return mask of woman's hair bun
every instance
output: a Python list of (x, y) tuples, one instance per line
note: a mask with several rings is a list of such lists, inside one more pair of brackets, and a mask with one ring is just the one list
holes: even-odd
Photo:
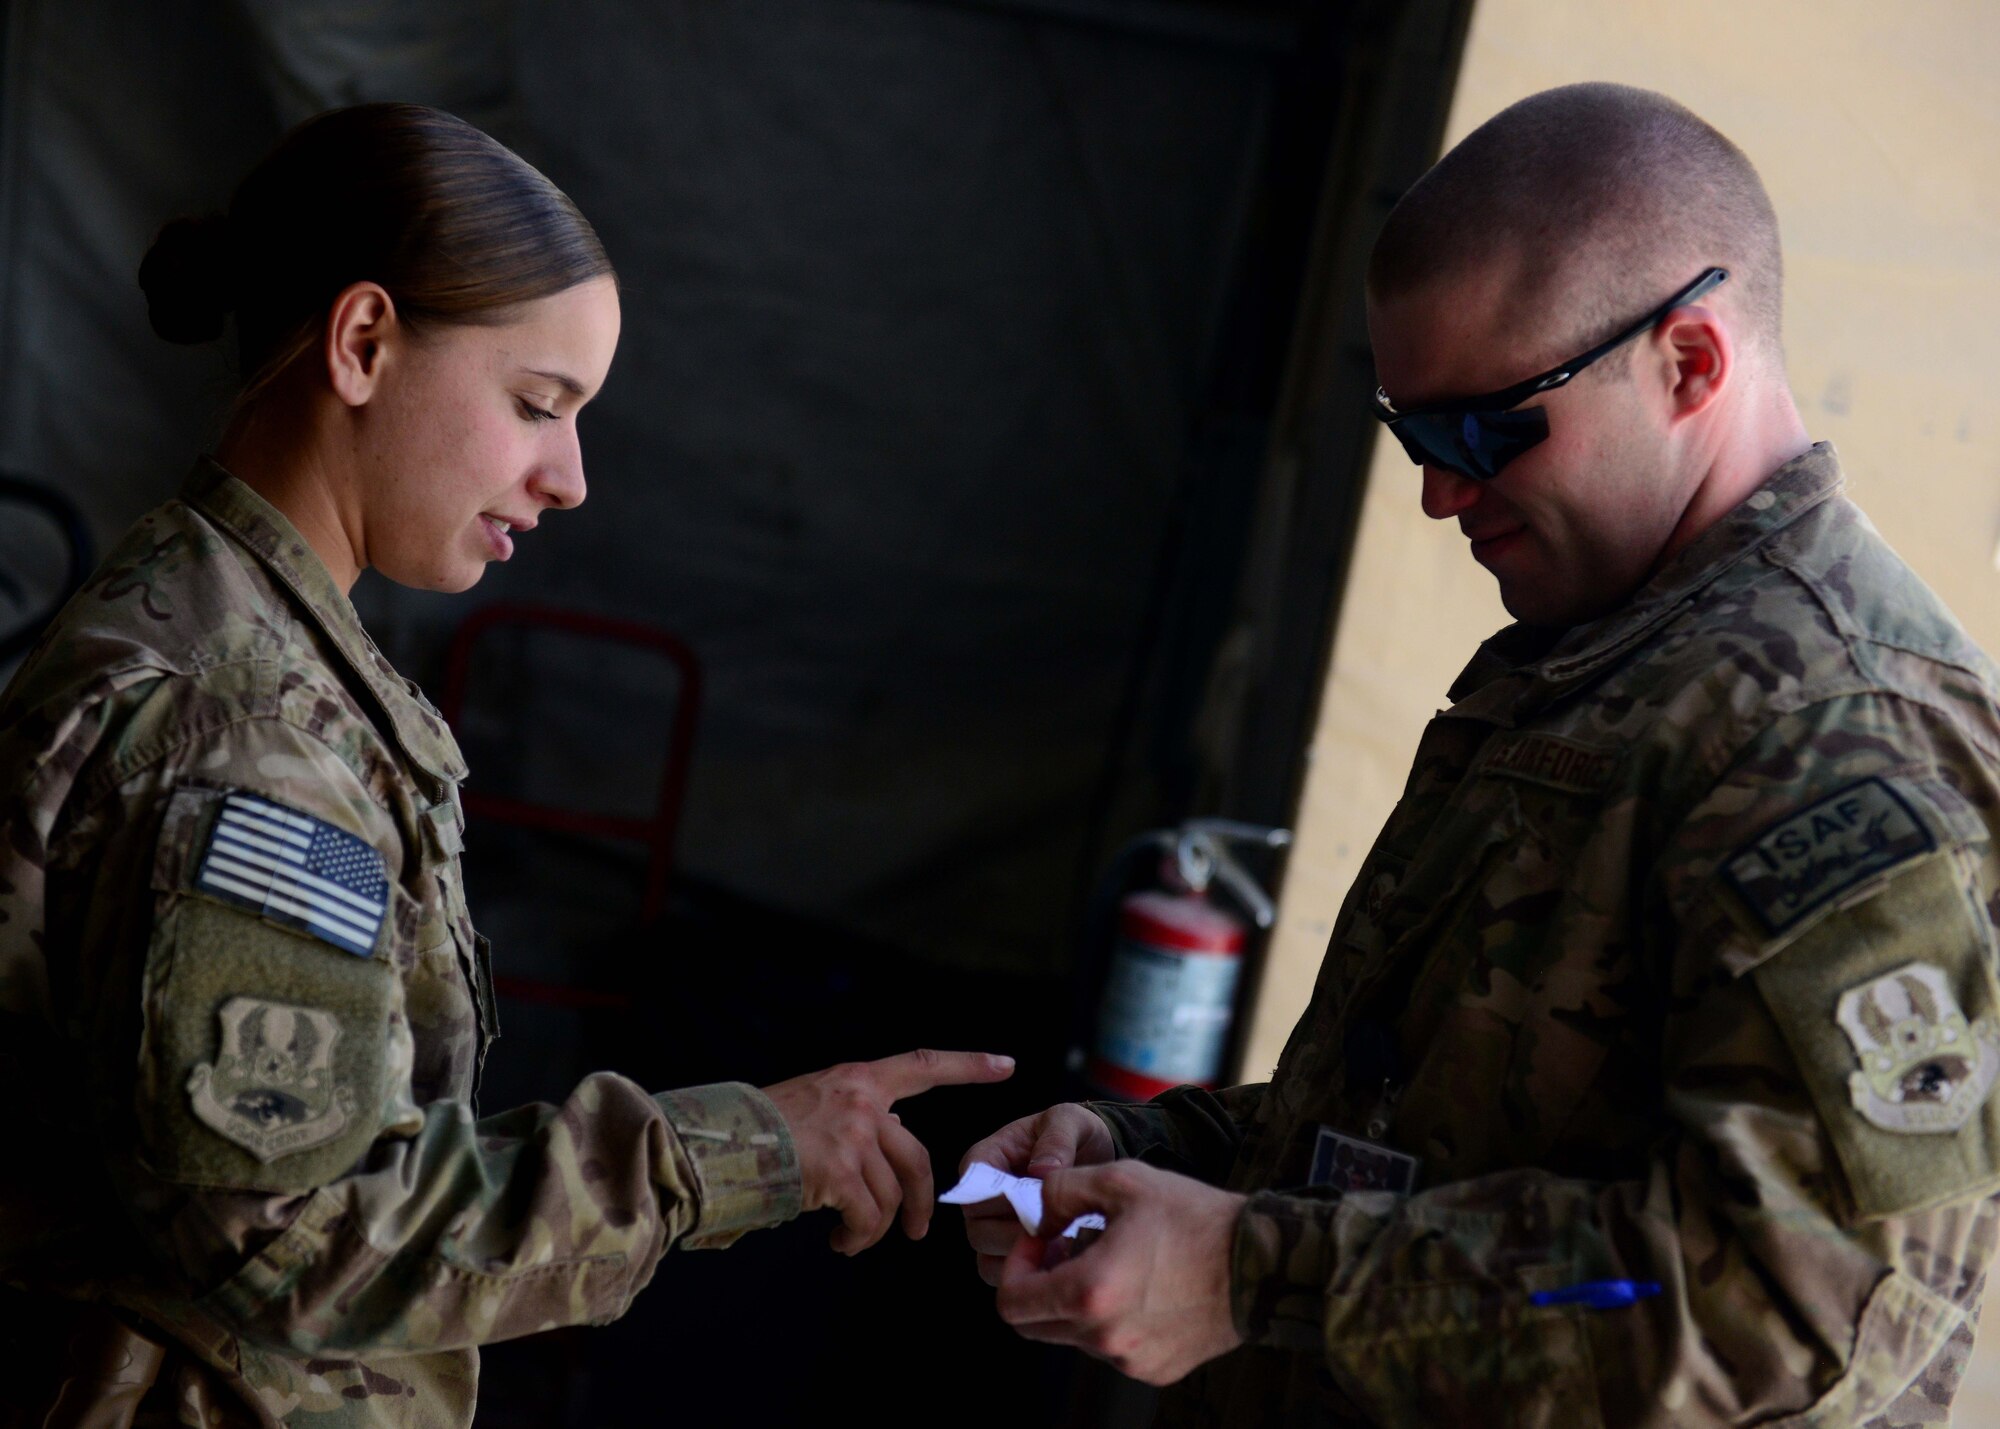
[(160, 230), (139, 266), (138, 281), (147, 299), (150, 324), (161, 337), (176, 343), (192, 344), (210, 341), (222, 335), (227, 314), (235, 308), (239, 266), (234, 249), (230, 222), (224, 214), (219, 213), (173, 219)]

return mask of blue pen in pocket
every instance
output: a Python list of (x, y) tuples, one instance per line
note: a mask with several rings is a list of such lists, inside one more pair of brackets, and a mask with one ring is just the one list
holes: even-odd
[(1624, 1280), (1603, 1280), (1584, 1282), (1553, 1290), (1533, 1292), (1530, 1296), (1531, 1303), (1538, 1307), (1578, 1304), (1591, 1310), (1607, 1310), (1625, 1307), (1661, 1293), (1661, 1286), (1656, 1282)]

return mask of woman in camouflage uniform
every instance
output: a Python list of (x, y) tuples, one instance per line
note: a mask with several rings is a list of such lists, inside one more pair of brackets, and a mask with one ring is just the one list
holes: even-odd
[(803, 1077), (763, 1091), (735, 1083), (653, 1094), (609, 1072), (587, 1077), (566, 1100), (476, 1119), (471, 1105), (494, 1025), (488, 955), (463, 898), (459, 750), (436, 712), (372, 645), (347, 596), (364, 568), (417, 588), (463, 591), (544, 515), (584, 499), (575, 416), (604, 382), (620, 329), (618, 286), (597, 237), (567, 197), (515, 154), (459, 120), (413, 105), (368, 105), (320, 116), (295, 129), (241, 184), (226, 214), (168, 224), (140, 268), (155, 329), (174, 342), (216, 339), (233, 312), (245, 387), (216, 455), (198, 462), (179, 495), (140, 520), (48, 632), (0, 700), (0, 1056), (24, 1118), (0, 1173), (0, 1312), (14, 1321), (15, 1355), (3, 1396), (36, 1423), (469, 1424), (481, 1342), (620, 1315), (670, 1246), (716, 1246), (819, 1206), (839, 1210), (838, 1250), (873, 1245), (896, 1216), (921, 1235), (933, 1198), (927, 1155), (887, 1108), (930, 1085), (1004, 1078), (1008, 1059), (925, 1052)]

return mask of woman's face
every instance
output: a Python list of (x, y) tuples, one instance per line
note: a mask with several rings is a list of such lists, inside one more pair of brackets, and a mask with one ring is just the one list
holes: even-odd
[(622, 321), (614, 282), (606, 276), (524, 305), (507, 323), (492, 326), (444, 325), (394, 343), (377, 388), (355, 415), (359, 563), (409, 587), (457, 592), (476, 584), (489, 561), (510, 559), (516, 541), (550, 509), (575, 507), (586, 494), (576, 422), (578, 412), (600, 389), (612, 360)]

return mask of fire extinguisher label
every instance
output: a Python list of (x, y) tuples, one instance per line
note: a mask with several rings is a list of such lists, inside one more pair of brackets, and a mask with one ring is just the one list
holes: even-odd
[(1162, 1082), (1212, 1085), (1218, 1076), (1241, 959), (1235, 956), (1160, 951), (1128, 939), (1114, 949), (1100, 1017), (1096, 1054), (1106, 1063)]

